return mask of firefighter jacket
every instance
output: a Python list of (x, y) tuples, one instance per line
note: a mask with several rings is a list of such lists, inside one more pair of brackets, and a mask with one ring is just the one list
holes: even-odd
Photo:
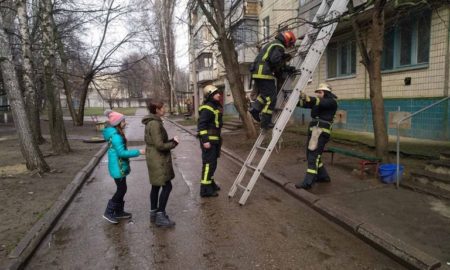
[(337, 102), (335, 96), (332, 94), (323, 98), (313, 97), (308, 97), (304, 100), (300, 99), (298, 106), (311, 109), (311, 119), (310, 126), (316, 126), (321, 127), (323, 131), (327, 133), (331, 133), (331, 129), (332, 125), (337, 109)]
[(198, 135), (202, 143), (210, 142), (211, 143), (220, 143), (220, 137), (221, 129), (223, 124), (222, 117), (222, 108), (221, 104), (217, 101), (212, 100), (207, 100), (199, 109), (198, 131)]
[(277, 77), (274, 75), (280, 73), (280, 71), (285, 65), (286, 60), (290, 58), (288, 54), (285, 53), (285, 46), (278, 40), (274, 40), (266, 45), (259, 53), (250, 67), (250, 71), (253, 79), (262, 79), (273, 80)]

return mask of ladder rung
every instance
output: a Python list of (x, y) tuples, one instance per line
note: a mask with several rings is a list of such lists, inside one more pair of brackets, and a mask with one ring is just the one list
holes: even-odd
[(264, 151), (268, 149), (265, 147), (260, 146), (256, 146), (257, 149), (264, 150)]
[(250, 164), (245, 164), (245, 166), (254, 170), (256, 170), (256, 167)]
[(244, 189), (244, 190), (248, 188), (247, 187), (240, 184), (237, 184), (238, 187)]

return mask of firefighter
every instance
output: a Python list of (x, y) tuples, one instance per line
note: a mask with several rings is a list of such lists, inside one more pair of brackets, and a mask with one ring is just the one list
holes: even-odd
[(198, 135), (200, 139), (200, 145), (202, 152), (202, 171), (200, 193), (200, 197), (216, 197), (220, 188), (214, 181), (214, 175), (217, 165), (217, 160), (220, 155), (221, 145), (221, 136), (220, 138), (222, 123), (222, 107), (220, 102), (221, 94), (216, 86), (208, 85), (203, 88), (204, 98), (203, 104), (199, 109), (198, 131)]
[(269, 43), (259, 52), (250, 68), (250, 69), (256, 90), (259, 94), (255, 101), (251, 103), (251, 107), (249, 111), (255, 120), (261, 123), (261, 129), (267, 129), (272, 128), (273, 124), (271, 123), (272, 113), (276, 105), (277, 93), (277, 85), (276, 81), (281, 79), (282, 72), (291, 73), (295, 72), (295, 67), (287, 66), (285, 63), (291, 59), (291, 55), (285, 53), (285, 49), (295, 46), (296, 38), (292, 31), (286, 31), (278, 34), (275, 38), (275, 40)]
[(295, 185), (297, 188), (310, 189), (315, 182), (330, 182), (330, 178), (322, 162), (321, 156), (327, 142), (329, 141), (334, 117), (337, 110), (337, 96), (333, 94), (330, 85), (322, 82), (315, 91), (317, 97), (310, 97), (301, 92), (298, 106), (311, 109), (311, 121), (308, 130), (308, 137), (306, 147), (306, 154), (308, 164), (306, 174), (303, 181), (301, 181)]

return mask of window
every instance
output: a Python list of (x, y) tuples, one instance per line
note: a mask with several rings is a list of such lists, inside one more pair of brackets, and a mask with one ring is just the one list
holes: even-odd
[(211, 68), (213, 64), (212, 53), (204, 53), (198, 57), (198, 68), (201, 69), (206, 69)]
[(395, 25), (386, 29), (384, 37), (384, 45), (382, 59), (382, 70), (394, 70), (400, 68), (418, 65), (427, 64), (429, 60), (430, 28), (431, 18), (430, 11), (426, 11), (419, 14), (409, 16), (409, 19), (403, 20)]
[(333, 42), (328, 45), (327, 50), (327, 78), (333, 78), (351, 75), (356, 73), (356, 45), (354, 39), (349, 41), (345, 41)]
[(270, 34), (270, 23), (269, 16), (268, 16), (264, 18), (262, 22), (263, 22), (263, 39), (268, 39), (268, 38)]
[(238, 25), (234, 26), (232, 32), (234, 40), (236, 45), (243, 44), (248, 44), (246, 45), (255, 44), (257, 41), (257, 36), (258, 24), (257, 20), (241, 20)]

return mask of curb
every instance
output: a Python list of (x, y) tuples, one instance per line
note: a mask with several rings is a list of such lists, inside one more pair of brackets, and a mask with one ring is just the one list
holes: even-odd
[[(303, 189), (299, 189), (295, 188), (294, 184), (283, 178), (269, 173), (262, 172), (261, 175), (270, 181), (283, 188), (288, 193), (306, 204), (321, 214), (342, 227), (401, 263), (413, 269), (436, 269), (441, 266), (441, 262), (437, 259), (421, 251), (414, 247), (410, 246), (380, 229), (370, 224), (361, 221), (344, 209), (335, 206), (321, 199), (317, 196)], [(245, 161), (228, 149), (222, 147), (222, 152), (234, 162), (242, 166)], [(194, 136), (197, 136), (194, 132), (169, 119), (166, 119), (170, 122)]]
[(39, 245), (55, 225), (63, 213), (83, 184), (92, 172), (108, 148), (106, 143), (93, 157), (88, 163), (88, 164), (77, 173), (72, 181), (64, 190), (53, 205), (41, 219), (36, 222), (33, 226), (21, 240), (14, 250), (11, 251), (8, 256), (9, 260), (6, 269), (11, 270), (22, 269), (33, 254)]

